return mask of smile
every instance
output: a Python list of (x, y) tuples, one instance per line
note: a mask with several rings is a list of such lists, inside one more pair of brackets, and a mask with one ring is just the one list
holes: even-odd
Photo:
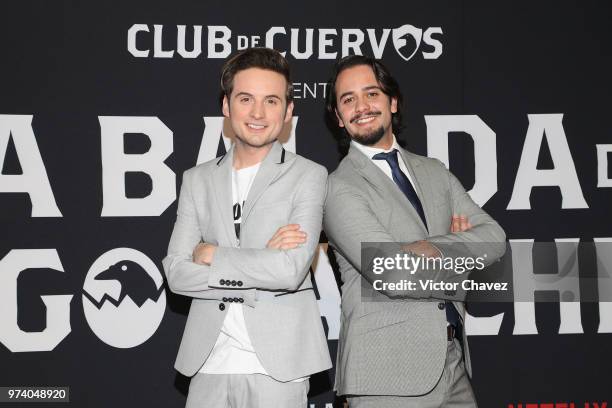
[(377, 117), (381, 115), (381, 112), (377, 111), (371, 111), (367, 112), (363, 112), (354, 116), (349, 122), (354, 123), (358, 125), (362, 125), (367, 124), (371, 122)]
[(372, 121), (377, 117), (375, 116), (369, 116), (367, 117), (361, 118), (356, 121), (357, 124), (363, 124), (368, 123)]
[(268, 126), (264, 125), (261, 125), (249, 123), (247, 123), (247, 127), (254, 130), (261, 130), (266, 128)]

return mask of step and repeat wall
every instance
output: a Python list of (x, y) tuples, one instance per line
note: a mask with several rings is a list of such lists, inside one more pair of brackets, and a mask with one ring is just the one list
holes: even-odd
[[(178, 188), (184, 170), (223, 154), (231, 142), (219, 106), (219, 69), (228, 55), (247, 46), (268, 46), (285, 53), (293, 70), (295, 117), (282, 138), (286, 148), (334, 170), (340, 159), (339, 150), (324, 121), (324, 97), (334, 60), (347, 54), (364, 53), (382, 60), (399, 81), (405, 98), (403, 139), (409, 151), (441, 159), (457, 175), (474, 199), (503, 226), (511, 242), (606, 243), (612, 241), (612, 126), (609, 113), (612, 92), (611, 7), (603, 1), (489, 2), (485, 1), (331, 2), (317, 0), (309, 2), (132, 1), (128, 2), (21, 1), (5, 4), (0, 34), (0, 386), (69, 386), (72, 407), (183, 407), (189, 380), (172, 369), (191, 300), (168, 291), (161, 266), (175, 218)], [(579, 251), (573, 260), (580, 276), (576, 297), (567, 298), (551, 285), (552, 302), (471, 303), (467, 324), (472, 354), (474, 387), (480, 407), (603, 407), (612, 402), (612, 295), (605, 300), (591, 277), (612, 272), (608, 251)], [(335, 357), (339, 328), (340, 291), (323, 236), (312, 271), (331, 353)], [(341, 406), (332, 389), (334, 369), (311, 377), (310, 408)], [(118, 261), (131, 261), (144, 278), (137, 287), (95, 277)], [(534, 264), (513, 273), (542, 274)]]

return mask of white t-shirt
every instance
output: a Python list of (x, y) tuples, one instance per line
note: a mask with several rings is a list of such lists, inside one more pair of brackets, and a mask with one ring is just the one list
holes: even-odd
[[(216, 342), (208, 358), (199, 372), (210, 374), (267, 374), (256, 354), (248, 334), (243, 313), (243, 305), (231, 303)], [(232, 187), (234, 223), (237, 239), (240, 240), (240, 227), (243, 207), (254, 179), (261, 164), (256, 165), (238, 170), (232, 170)]]

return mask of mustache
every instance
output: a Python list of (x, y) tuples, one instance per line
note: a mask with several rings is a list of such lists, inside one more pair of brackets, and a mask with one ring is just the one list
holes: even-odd
[(371, 111), (362, 113), (356, 115), (350, 119), (350, 123), (354, 123), (356, 121), (361, 119), (365, 117), (373, 116), (377, 116), (381, 115), (381, 112), (379, 111)]

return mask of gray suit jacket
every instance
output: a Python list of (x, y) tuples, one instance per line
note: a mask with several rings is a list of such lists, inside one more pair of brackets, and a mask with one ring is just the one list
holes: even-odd
[[(171, 291), (193, 298), (175, 366), (183, 375), (192, 376), (199, 370), (209, 355), (221, 329), (229, 305), (223, 298), (242, 299), (247, 330), (258, 357), (269, 375), (280, 381), (288, 381), (331, 368), (331, 361), (317, 303), (308, 271), (320, 236), (327, 171), (322, 166), (284, 150), (276, 141), (262, 163), (248, 195), (242, 214), (240, 249), (235, 235), (232, 209), (231, 172), (233, 160), (233, 146), (224, 157), (200, 165), (185, 171), (179, 199), (177, 218), (163, 265)], [(295, 249), (285, 251), (264, 248), (279, 227), (291, 223), (299, 224), (308, 235), (306, 243)], [(201, 241), (218, 245), (211, 266), (192, 263), (192, 250)]]
[[(505, 234), (499, 225), (473, 202), (460, 183), (438, 160), (416, 155), (401, 148), (401, 153), (422, 203), (428, 226), (428, 230), (412, 206), (395, 183), (352, 145), (348, 154), (328, 179), (328, 191), (324, 214), (324, 228), (337, 258), (342, 278), (342, 301), (341, 328), (337, 359), (335, 387), (339, 394), (368, 395), (422, 395), (433, 389), (442, 374), (447, 350), (446, 330), (447, 322), (442, 300), (431, 297), (416, 299), (405, 298), (400, 301), (362, 301), (362, 290), (374, 292), (361, 274), (361, 242), (411, 242), (426, 239), (433, 243), (452, 242), (478, 244), (462, 248), (465, 256), (482, 256), (485, 252), (489, 263), (501, 257), (505, 250)], [(473, 227), (465, 232), (451, 234), (449, 228), (452, 214), (466, 214)], [(464, 303), (453, 295), (454, 303), (462, 318), (465, 312)], [(464, 335), (466, 368), (471, 372), (467, 340)], [(364, 296), (386, 296), (394, 293), (364, 293)]]

